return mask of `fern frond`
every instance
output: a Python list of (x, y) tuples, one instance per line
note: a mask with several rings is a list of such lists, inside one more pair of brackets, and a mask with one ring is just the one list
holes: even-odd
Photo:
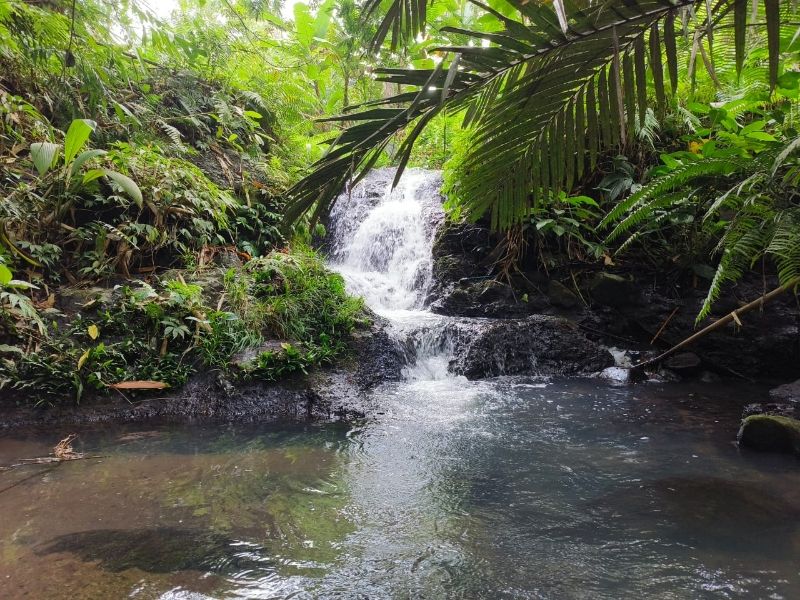
[[(655, 180), (616, 205), (602, 220), (599, 227), (606, 227), (611, 223), (616, 221), (624, 214), (643, 205), (647, 205), (655, 198), (665, 193), (676, 189), (699, 177), (726, 177), (738, 171), (746, 169), (746, 163), (737, 158), (709, 158), (686, 164)], [(613, 241), (630, 226), (622, 227), (620, 222), (606, 238), (606, 242)]]

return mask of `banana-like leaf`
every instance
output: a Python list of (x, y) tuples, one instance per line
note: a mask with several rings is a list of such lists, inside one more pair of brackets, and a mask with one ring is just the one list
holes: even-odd
[(71, 175), (73, 176), (77, 174), (86, 162), (94, 158), (107, 154), (106, 150), (96, 149), (88, 150), (83, 152), (77, 156), (71, 166), (70, 171)]
[(82, 149), (91, 134), (95, 129), (97, 125), (95, 121), (84, 119), (77, 119), (72, 121), (65, 137), (64, 154), (64, 164), (69, 165)]
[(84, 184), (88, 183), (101, 177), (106, 177), (111, 180), (116, 184), (136, 203), (139, 208), (143, 208), (143, 196), (141, 191), (137, 184), (129, 177), (119, 172), (108, 169), (92, 169), (85, 173), (83, 179)]
[(45, 175), (57, 160), (58, 153), (61, 148), (61, 145), (48, 142), (39, 142), (30, 144), (30, 149), (31, 159), (40, 176)]

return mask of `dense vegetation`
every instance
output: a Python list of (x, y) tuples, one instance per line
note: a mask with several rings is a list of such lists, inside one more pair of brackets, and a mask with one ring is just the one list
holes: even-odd
[[(358, 302), (347, 297), (340, 278), (327, 272), (307, 244), (325, 231), (318, 223), (340, 190), (376, 165), (444, 167), (450, 217), (483, 220), (503, 234), (497, 271), (508, 274), (526, 254), (548, 270), (574, 260), (605, 265), (628, 258), (660, 268), (685, 270), (709, 282), (704, 318), (725, 284), (757, 266), (789, 289), (800, 278), (800, 212), (797, 115), (800, 92), (800, 24), (794, 3), (764, 0), (527, 3), (508, 0), (337, 1), (285, 5), (247, 0), (183, 0), (166, 22), (140, 1), (11, 1), (0, 3), (0, 188), (0, 384), (6, 389), (37, 389), (33, 402), (53, 402), (134, 381), (146, 386), (179, 385), (203, 365), (249, 377), (274, 378), (330, 360), (344, 349), (349, 332), (363, 320)], [(249, 364), (234, 366), (233, 357), (249, 349), (261, 349)]]
[[(343, 350), (350, 330), (363, 320), (360, 302), (346, 296), (341, 278), (326, 271), (317, 255), (305, 246), (310, 234), (301, 221), (291, 230), (279, 231), (283, 191), (320, 151), (312, 119), (334, 104), (341, 87), (326, 90), (318, 80), (318, 94), (307, 94), (308, 74), (299, 74), (289, 61), (307, 61), (312, 75), (321, 69), (311, 37), (300, 31), (270, 59), (265, 54), (273, 44), (252, 44), (247, 36), (231, 41), (233, 14), (223, 5), (189, 7), (174, 26), (166, 26), (139, 5), (107, 2), (51, 3), (8, 2), (0, 5), (0, 139), (2, 202), (0, 206), (0, 384), (34, 403), (80, 399), (87, 391), (176, 386), (201, 367), (221, 369), (231, 377), (272, 379), (328, 361)], [(281, 26), (250, 18), (249, 26), (279, 33)], [(272, 59), (288, 67), (266, 72), (261, 66)], [(246, 349), (253, 349), (246, 364), (231, 359)], [(307, 25), (324, 36), (322, 18)], [(307, 13), (298, 5), (295, 20)]]

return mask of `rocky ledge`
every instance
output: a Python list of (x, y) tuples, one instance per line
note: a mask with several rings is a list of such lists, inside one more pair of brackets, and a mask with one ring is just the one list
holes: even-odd
[(231, 381), (222, 372), (214, 371), (196, 374), (183, 388), (155, 397), (106, 397), (87, 400), (76, 406), (50, 407), (35, 407), (29, 402), (16, 406), (9, 402), (0, 403), (0, 430), (55, 425), (93, 425), (107, 423), (164, 422), (243, 422), (352, 421), (376, 412), (366, 392), (379, 382), (399, 379), (405, 358), (398, 344), (388, 336), (384, 323), (377, 317), (371, 330), (358, 332), (351, 341), (351, 352), (334, 366), (315, 370), (306, 375), (297, 375), (278, 382), (255, 381), (244, 383)]
[(589, 339), (570, 320), (544, 315), (537, 315), (522, 319), (490, 321), (480, 322), (473, 332), (456, 347), (455, 357), (450, 366), (450, 370), (469, 379), (479, 379), (504, 375), (582, 375), (598, 372), (614, 364), (614, 358), (607, 350)]
[[(452, 223), (445, 221), (439, 226), (433, 248), (433, 283), (428, 301), (432, 312), (450, 316), (519, 319), (531, 315), (553, 315), (569, 319), (591, 340), (600, 344), (655, 354), (671, 347), (697, 331), (695, 320), (705, 297), (708, 281), (691, 275), (683, 279), (670, 279), (665, 274), (632, 264), (588, 266), (584, 264), (557, 272), (545, 273), (533, 265), (521, 264), (521, 271), (506, 281), (498, 281), (491, 275), (496, 258), (491, 252), (498, 242), (487, 229), (479, 224)], [(708, 374), (763, 380), (786, 380), (800, 377), (800, 313), (796, 299), (787, 294), (759, 311), (753, 311), (741, 317), (741, 324), (726, 326), (699, 340), (689, 348), (693, 356), (686, 356), (666, 375), (701, 376)], [(774, 287), (774, 283), (753, 275), (726, 290), (704, 325), (729, 313)]]

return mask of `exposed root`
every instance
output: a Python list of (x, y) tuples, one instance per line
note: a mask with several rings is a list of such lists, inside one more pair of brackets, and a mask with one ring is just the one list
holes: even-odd
[(506, 233), (498, 248), (500, 256), (494, 263), (498, 270), (497, 280), (510, 281), (512, 274), (518, 271), (518, 266), (524, 254), (526, 243), (525, 237), (521, 226), (517, 225), (509, 229)]

